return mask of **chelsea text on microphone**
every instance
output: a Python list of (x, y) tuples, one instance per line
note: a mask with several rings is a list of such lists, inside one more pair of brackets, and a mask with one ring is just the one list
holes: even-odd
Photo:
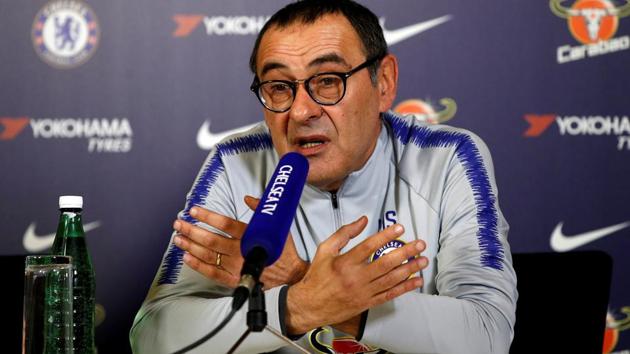
[(278, 169), (278, 173), (268, 194), (262, 209), (261, 212), (272, 216), (283, 193), (285, 188), (284, 187), (287, 183), (290, 177), (293, 167), (290, 165), (283, 165)]

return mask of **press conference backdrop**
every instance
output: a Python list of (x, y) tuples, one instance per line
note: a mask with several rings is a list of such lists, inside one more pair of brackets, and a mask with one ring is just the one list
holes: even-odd
[[(107, 315), (96, 331), (100, 353), (129, 352), (127, 335), (134, 315), (144, 297), (167, 244), (174, 218), (208, 150), (223, 135), (262, 120), (261, 107), (248, 88), (252, 78), (247, 65), (254, 37), (269, 16), (285, 2), (276, 0), (240, 1), (51, 1), (34, 0), (0, 2), (0, 253), (23, 254), (48, 251), (58, 218), (57, 199), (60, 194), (79, 194), (85, 197), (84, 219), (97, 276), (97, 299)], [(568, 0), (552, 6), (549, 1), (482, 1), (363, 1), (380, 17), (391, 52), (400, 60), (400, 84), (395, 110), (435, 123), (442, 122), (474, 131), (486, 141), (493, 154), (501, 207), (511, 226), (509, 238), (513, 252), (603, 250), (614, 258), (614, 269), (605, 352), (630, 350), (630, 188), (630, 6), (627, 0)], [(551, 312), (548, 316), (560, 326), (569, 326)]]

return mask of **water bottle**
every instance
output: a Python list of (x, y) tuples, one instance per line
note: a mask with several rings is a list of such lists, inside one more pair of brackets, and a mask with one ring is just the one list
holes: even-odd
[(52, 254), (71, 256), (73, 267), (73, 339), (74, 354), (95, 354), (94, 330), (95, 306), (95, 277), (91, 259), (87, 246), (82, 221), (83, 198), (79, 196), (61, 196), (59, 200), (60, 216), (59, 223), (52, 249)]

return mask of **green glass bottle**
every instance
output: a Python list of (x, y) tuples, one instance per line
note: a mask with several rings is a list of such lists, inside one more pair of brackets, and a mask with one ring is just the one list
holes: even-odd
[(87, 354), (95, 353), (94, 331), (95, 301), (95, 277), (91, 259), (87, 246), (82, 221), (83, 198), (79, 196), (61, 196), (59, 200), (60, 216), (59, 223), (52, 249), (52, 254), (71, 256), (73, 265), (73, 339), (74, 353)]

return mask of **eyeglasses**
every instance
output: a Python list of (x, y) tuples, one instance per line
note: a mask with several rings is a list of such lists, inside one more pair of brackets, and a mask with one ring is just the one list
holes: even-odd
[(298, 85), (303, 82), (307, 92), (312, 99), (319, 104), (328, 106), (336, 104), (343, 99), (346, 91), (346, 82), (348, 78), (357, 72), (373, 64), (383, 56), (376, 56), (368, 60), (347, 72), (325, 72), (314, 75), (306, 79), (298, 80), (271, 80), (260, 82), (256, 76), (250, 88), (254, 92), (261, 103), (266, 109), (278, 113), (282, 113), (288, 111), (291, 107), (296, 95)]

